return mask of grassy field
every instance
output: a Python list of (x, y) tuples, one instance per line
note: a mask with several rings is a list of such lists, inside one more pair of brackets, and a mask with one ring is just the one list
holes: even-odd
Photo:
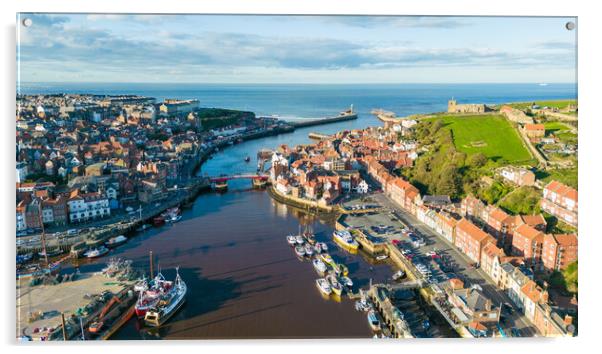
[(453, 135), (454, 144), (458, 150), (469, 154), (482, 153), (489, 158), (497, 162), (520, 163), (532, 163), (532, 157), (524, 145), (516, 130), (512, 126), (503, 116), (497, 115), (443, 115), (436, 118), (430, 118), (434, 120), (441, 119), (445, 125), (445, 128), (450, 129)]
[(544, 171), (536, 171), (536, 178), (542, 180), (546, 184), (554, 180), (559, 181), (567, 185), (577, 189), (578, 187), (578, 167), (563, 169), (559, 169)]
[[(577, 104), (577, 100), (573, 99), (568, 99), (566, 100), (554, 100), (534, 101), (537, 106), (544, 107), (555, 107), (559, 109), (565, 109), (568, 105), (573, 104)], [(517, 103), (510, 103), (509, 105), (515, 108), (522, 109), (530, 108), (533, 102), (519, 102)]]

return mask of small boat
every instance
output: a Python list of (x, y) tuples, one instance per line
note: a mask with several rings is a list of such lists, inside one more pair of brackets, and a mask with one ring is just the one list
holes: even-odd
[(299, 245), (298, 244), (295, 248), (295, 253), (300, 257), (304, 257), (305, 255), (305, 248), (303, 246)]
[(334, 266), (335, 264), (334, 260), (332, 258), (328, 253), (323, 253), (325, 254), (321, 254), (320, 256), (324, 262), (325, 263), (329, 265)]
[(340, 282), (344, 285), (349, 288), (351, 288), (353, 287), (353, 283), (351, 279), (350, 278), (346, 276), (343, 276), (339, 278)]
[(379, 321), (377, 316), (374, 310), (370, 310), (367, 316), (368, 322), (370, 326), (373, 331), (378, 331), (381, 329), (380, 325), (380, 321)]
[(322, 242), (320, 243), (319, 244), (322, 252), (326, 252), (328, 251), (328, 247), (326, 243)]
[(166, 293), (161, 295), (157, 304), (152, 308), (146, 311), (144, 319), (145, 323), (150, 326), (158, 327), (165, 323), (184, 303), (185, 301), (187, 290), (187, 285), (181, 278), (176, 267), (176, 277), (171, 288)]
[(302, 245), (305, 242), (302, 236), (301, 235), (297, 235), (296, 237), (295, 235), (296, 242), (298, 245)]
[(372, 309), (372, 305), (365, 299), (363, 299), (356, 302), (355, 305), (356, 310), (365, 312), (370, 310)]
[(338, 275), (342, 275), (347, 276), (349, 272), (348, 268), (343, 264), (337, 264), (337, 268), (336, 266), (335, 271)]
[(332, 292), (336, 294), (337, 295), (341, 295), (343, 290), (342, 286), (338, 281), (334, 275), (329, 275), (327, 278), (330, 284)]
[(247, 155), (244, 160), (246, 162), (250, 162), (251, 158)]
[(328, 296), (329, 295), (332, 293), (332, 290), (328, 281), (324, 278), (320, 278), (316, 279), (316, 284), (321, 293)]
[(321, 274), (325, 272), (326, 272), (327, 268), (326, 264), (323, 262), (318, 258), (314, 258), (312, 261), (312, 263), (317, 272)]
[(108, 253), (109, 251), (109, 249), (104, 246), (100, 246), (100, 247), (93, 249), (91, 249), (85, 252), (84, 255), (87, 258), (96, 258), (101, 257)]
[(305, 253), (307, 256), (312, 256), (314, 252), (314, 248), (308, 243), (307, 243), (304, 245)]
[(376, 260), (378, 261), (382, 261), (388, 258), (388, 256), (384, 254), (383, 254), (376, 256)]
[(322, 249), (320, 243), (316, 243), (314, 246), (314, 252), (318, 254), (322, 252)]
[(116, 247), (125, 243), (126, 241), (127, 243), (128, 238), (123, 235), (118, 235), (120, 236), (110, 238), (105, 244), (106, 247), (111, 248)]
[(286, 237), (287, 239), (288, 244), (290, 245), (294, 245), (296, 244), (296, 240), (295, 236), (291, 235), (290, 235)]
[(333, 232), (334, 239), (340, 244), (344, 247), (352, 250), (356, 250), (359, 248), (359, 244), (347, 230), (338, 230)]
[(398, 271), (392, 275), (392, 280), (395, 281), (402, 279), (405, 275), (405, 272), (402, 270), (400, 270)]

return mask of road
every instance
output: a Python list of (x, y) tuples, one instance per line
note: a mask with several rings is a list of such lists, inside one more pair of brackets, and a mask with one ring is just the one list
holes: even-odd
[[(505, 303), (513, 304), (511, 300), (505, 292), (494, 285), (492, 280), (480, 269), (468, 265), (474, 263), (465, 255), (458, 250), (446, 239), (439, 235), (425, 224), (421, 222), (414, 216), (399, 207), (391, 200), (382, 193), (376, 193), (371, 195), (374, 200), (393, 213), (403, 224), (407, 225), (426, 240), (426, 245), (420, 248), (420, 252), (425, 253), (432, 250), (437, 250), (437, 253), (442, 254), (453, 260), (457, 265), (453, 272), (462, 276), (465, 283), (471, 284), (477, 284), (483, 289), (483, 293), (492, 300), (494, 304), (499, 305)], [(535, 336), (539, 335), (537, 330), (524, 315), (519, 315), (518, 310), (515, 310), (513, 315), (509, 317), (508, 324), (503, 326), (506, 333), (510, 333), (510, 328), (516, 328), (522, 336)]]

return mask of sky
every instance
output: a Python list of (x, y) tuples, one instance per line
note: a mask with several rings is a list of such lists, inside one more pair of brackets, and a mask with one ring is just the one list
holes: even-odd
[[(340, 16), (170, 15), (78, 14), (56, 14), (22, 13), (17, 16), (17, 79), (23, 82), (99, 82), (198, 83), (562, 83), (576, 83), (576, 30), (568, 31), (564, 25), (575, 18), (489, 17)], [(22, 24), (26, 17), (33, 22), (28, 28)]]

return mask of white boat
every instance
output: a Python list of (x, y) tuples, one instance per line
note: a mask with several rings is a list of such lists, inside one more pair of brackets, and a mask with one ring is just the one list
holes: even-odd
[(127, 237), (123, 235), (118, 235), (120, 236), (113, 237), (108, 240), (105, 244), (105, 246), (109, 248), (116, 247), (127, 242), (128, 238)]
[(352, 288), (353, 287), (353, 283), (351, 279), (350, 278), (346, 276), (343, 276), (339, 278), (341, 283), (348, 287), (348, 288)]
[(321, 293), (328, 296), (329, 295), (332, 293), (332, 290), (328, 281), (324, 278), (320, 278), (316, 279), (316, 284)]
[(319, 259), (318, 258), (314, 258), (312, 261), (312, 263), (317, 272), (322, 274), (322, 273), (326, 272), (327, 268), (326, 264)]
[(187, 285), (181, 278), (176, 267), (176, 277), (172, 288), (164, 294), (160, 296), (158, 303), (152, 308), (146, 311), (144, 319), (146, 324), (150, 326), (156, 327), (160, 326), (168, 320), (184, 304), (187, 291)]
[(304, 242), (304, 238), (300, 235), (296, 235), (298, 236), (295, 236), (296, 243), (299, 245), (302, 245)]
[(370, 326), (373, 331), (378, 331), (381, 329), (380, 322), (374, 310), (370, 310), (367, 316), (368, 322)]
[(326, 243), (321, 242), (320, 244), (319, 242), (320, 247), (322, 252), (326, 252), (328, 251), (328, 247)]
[(382, 255), (378, 255), (376, 258), (377, 261), (382, 261), (388, 258), (388, 256), (384, 254), (380, 254)]
[(327, 278), (330, 284), (330, 285), (332, 292), (336, 294), (337, 295), (341, 295), (343, 290), (343, 288), (341, 284), (338, 281), (335, 276), (331, 274)]
[(314, 248), (308, 243), (307, 243), (304, 245), (305, 253), (307, 256), (312, 256), (314, 252)]
[(296, 237), (292, 235), (290, 235), (286, 237), (287, 239), (288, 244), (291, 245), (295, 245), (296, 243)]
[(305, 255), (305, 248), (303, 246), (299, 245), (298, 245), (296, 246), (295, 247), (295, 253), (300, 257), (304, 257)]
[(86, 251), (83, 255), (87, 258), (97, 258), (102, 256), (109, 252), (109, 248), (108, 250), (105, 246), (100, 246), (100, 247)]
[(396, 281), (402, 278), (405, 274), (406, 273), (402, 270), (400, 270), (398, 271), (392, 275), (392, 280)]
[(349, 231), (345, 230), (338, 230), (333, 232), (333, 236), (335, 240), (336, 241), (343, 246), (349, 249), (356, 250), (358, 249), (359, 245), (357, 241), (352, 236)]

